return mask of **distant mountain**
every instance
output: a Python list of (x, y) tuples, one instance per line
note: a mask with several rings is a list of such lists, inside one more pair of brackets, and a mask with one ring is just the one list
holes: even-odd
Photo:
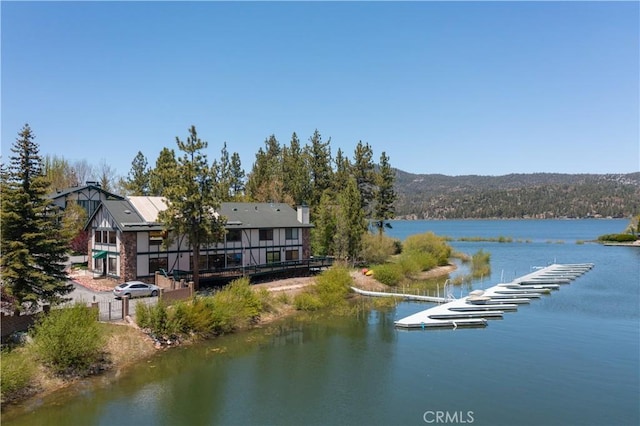
[(598, 217), (629, 217), (640, 213), (640, 172), (625, 174), (564, 174), (552, 173), (512, 174), (501, 176), (449, 176), (438, 174), (413, 174), (396, 169), (396, 179), (395, 188), (398, 194), (396, 213), (399, 218), (410, 219), (499, 218), (575, 218)]

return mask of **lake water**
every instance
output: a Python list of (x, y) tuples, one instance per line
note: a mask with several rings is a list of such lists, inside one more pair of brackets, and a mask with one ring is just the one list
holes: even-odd
[(492, 276), (472, 286), (477, 289), (530, 272), (532, 267), (554, 263), (595, 263), (595, 267), (572, 283), (479, 329), (399, 331), (393, 327), (393, 321), (433, 305), (405, 302), (386, 312), (374, 311), (364, 317), (338, 318), (320, 315), (291, 318), (265, 328), (161, 353), (132, 371), (96, 379), (82, 389), (66, 390), (7, 411), (2, 419), (4, 425), (211, 425), (219, 424), (334, 425), (382, 424), (386, 425), (463, 424), (486, 425), (638, 425), (640, 389), (640, 248), (608, 247), (582, 241), (594, 240), (600, 234), (622, 232), (628, 220), (487, 221), (420, 221), (394, 222), (389, 234), (400, 238), (427, 231), (454, 237), (510, 237), (521, 242), (505, 243), (475, 242), (451, 242), (456, 250), (472, 254), (481, 249), (491, 253)]

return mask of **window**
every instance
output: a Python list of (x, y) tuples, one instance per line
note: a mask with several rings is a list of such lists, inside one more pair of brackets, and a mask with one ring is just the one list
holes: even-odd
[(163, 232), (161, 231), (150, 231), (149, 234), (149, 245), (152, 246), (157, 246), (162, 244), (163, 238)]
[(114, 231), (107, 231), (108, 237), (108, 244), (116, 245), (116, 232)]
[(259, 232), (259, 240), (262, 241), (269, 241), (273, 240), (273, 229), (260, 229)]
[(242, 265), (242, 253), (234, 253), (227, 256), (227, 266), (229, 267), (234, 266), (238, 266)]
[(298, 228), (286, 228), (285, 231), (285, 239), (288, 240), (297, 240), (298, 238)]
[(209, 255), (209, 269), (224, 268), (225, 266), (225, 256), (221, 254), (215, 254), (213, 255)]
[(229, 242), (240, 242), (241, 240), (241, 231), (238, 229), (228, 230), (226, 237), (226, 241)]
[[(207, 269), (207, 263), (208, 257), (206, 253), (200, 253), (199, 260), (199, 267), (198, 269), (202, 271)], [(194, 270), (194, 259), (192, 254), (190, 257), (190, 266), (191, 270)]]
[(287, 250), (285, 253), (285, 260), (290, 261), (299, 259), (299, 250)]
[(117, 270), (117, 261), (116, 257), (109, 257), (108, 260), (108, 274), (111, 275), (118, 275)]
[(98, 230), (96, 230), (95, 233), (95, 243), (102, 243), (102, 231)]
[(266, 259), (267, 263), (273, 263), (280, 262), (280, 252), (278, 251), (268, 251), (266, 254)]
[(152, 274), (161, 269), (168, 270), (168, 258), (164, 257), (160, 258), (150, 258), (149, 261), (149, 273)]

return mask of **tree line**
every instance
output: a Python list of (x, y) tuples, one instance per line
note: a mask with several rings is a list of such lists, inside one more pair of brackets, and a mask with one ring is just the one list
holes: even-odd
[(550, 173), (516, 174), (501, 176), (465, 176), (417, 175), (396, 170), (396, 189), (398, 196), (396, 211), (400, 218), (434, 219), (483, 218), (575, 218), (598, 217), (630, 217), (640, 212), (640, 173), (618, 174), (560, 174)]
[[(199, 249), (201, 244), (223, 240), (225, 219), (215, 214), (223, 201), (284, 202), (294, 206), (308, 204), (315, 227), (312, 231), (312, 252), (316, 255), (330, 255), (354, 262), (360, 255), (363, 237), (374, 229), (381, 235), (395, 214), (394, 172), (384, 151), (377, 166), (373, 161), (373, 150), (369, 144), (359, 141), (350, 160), (339, 148), (333, 157), (329, 140), (324, 141), (319, 131), (315, 131), (303, 147), (294, 132), (289, 144), (281, 144), (274, 135), (268, 137), (257, 153), (251, 171), (246, 175), (237, 152), (230, 154), (225, 142), (218, 157), (210, 162), (206, 153), (209, 144), (200, 138), (195, 127), (191, 126), (185, 141), (176, 136), (176, 149), (162, 148), (152, 168), (142, 151), (136, 154), (127, 178), (115, 179), (112, 171), (105, 163), (97, 170), (103, 173), (99, 182), (104, 190), (127, 195), (151, 195), (165, 197), (169, 206), (159, 217), (169, 235), (186, 235), (194, 251), (194, 283), (198, 286)], [(31, 129), (27, 123), (18, 133), (8, 164), (1, 163), (0, 183), (3, 195), (1, 217), (3, 255), (0, 261), (3, 307), (36, 307), (40, 302), (60, 303), (73, 288), (67, 282), (63, 264), (74, 239), (78, 241), (79, 229), (87, 221), (80, 208), (67, 207), (64, 212), (52, 205), (48, 196), (56, 190), (82, 184), (85, 178), (96, 171), (85, 160), (71, 164), (60, 157), (41, 157)], [(77, 245), (86, 247), (86, 234)]]

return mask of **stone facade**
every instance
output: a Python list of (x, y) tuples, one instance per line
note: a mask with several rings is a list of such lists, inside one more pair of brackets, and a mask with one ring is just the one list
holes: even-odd
[(121, 240), (120, 249), (120, 278), (124, 281), (137, 280), (137, 236), (136, 232), (121, 232), (120, 235)]

